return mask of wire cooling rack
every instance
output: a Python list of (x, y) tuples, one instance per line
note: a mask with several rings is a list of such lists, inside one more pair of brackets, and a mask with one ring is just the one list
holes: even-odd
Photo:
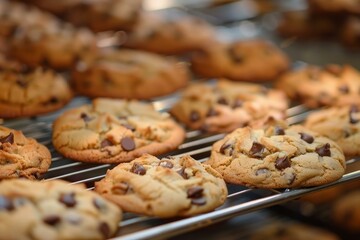
[[(346, 174), (340, 180), (323, 186), (301, 189), (264, 190), (247, 188), (242, 186), (228, 185), (229, 194), (224, 205), (213, 212), (208, 213), (184, 219), (177, 219), (163, 220), (152, 217), (147, 217), (126, 213), (123, 220), (120, 224), (120, 229), (115, 239), (163, 239), (210, 225), (237, 216), (252, 212), (295, 199), (312, 192), (353, 180), (360, 180), (360, 170), (356, 170)], [(101, 179), (105, 176), (106, 170), (115, 166), (110, 164), (94, 164), (78, 162), (64, 158), (56, 152), (51, 142), (51, 133), (52, 123), (61, 113), (67, 109), (89, 103), (88, 98), (76, 97), (64, 110), (48, 115), (34, 118), (5, 121), (4, 125), (15, 129), (22, 130), (26, 136), (35, 138), (50, 149), (52, 156), (52, 163), (48, 172), (44, 176), (45, 181), (53, 179), (61, 179), (69, 181), (73, 184), (84, 183), (90, 191), (93, 187), (95, 182)], [(189, 154), (195, 159), (202, 162), (207, 160), (210, 155), (211, 145), (216, 141), (224, 137), (224, 134), (204, 134), (200, 131), (187, 131), (185, 142), (176, 150), (166, 155), (173, 155), (178, 156)], [(291, 124), (300, 123), (311, 112), (302, 105), (297, 105), (287, 110), (288, 117), (287, 121)], [(152, 101), (155, 108), (159, 111), (167, 111), (179, 96), (174, 95)], [(348, 165), (356, 163), (360, 158), (347, 160)]]

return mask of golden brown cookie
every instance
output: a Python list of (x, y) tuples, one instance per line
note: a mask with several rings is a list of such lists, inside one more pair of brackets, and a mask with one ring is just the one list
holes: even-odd
[(189, 79), (188, 71), (185, 64), (177, 62), (174, 58), (166, 58), (157, 54), (140, 51), (123, 49), (121, 50), (110, 50), (104, 51), (91, 60), (84, 60), (79, 62), (73, 72), (73, 85), (77, 92), (84, 95), (92, 97), (105, 97), (135, 99), (148, 99), (172, 93), (186, 85)]
[(269, 42), (262, 40), (244, 40), (231, 43), (216, 43), (206, 44), (201, 51), (194, 54), (192, 58), (192, 68), (195, 73), (203, 77), (211, 78), (216, 77), (223, 77), (231, 80), (242, 81), (261, 82), (274, 80), (281, 73), (288, 69), (289, 65), (289, 61), (286, 55), (278, 48)]
[(165, 218), (172, 217), (183, 217), (190, 216), (210, 211), (223, 204), (227, 196), (227, 190), (226, 185), (219, 173), (207, 165), (203, 165), (189, 156), (175, 157), (171, 157), (160, 159), (150, 155), (144, 155), (128, 163), (122, 163), (113, 169), (108, 171), (105, 178), (95, 184), (95, 190), (109, 200), (117, 204), (125, 211), (133, 212), (141, 214)]
[(345, 195), (336, 201), (332, 209), (332, 218), (336, 225), (342, 228), (350, 231), (360, 233), (360, 204), (359, 206), (360, 198), (360, 191), (357, 189)]
[(10, 178), (25, 178), (34, 179), (38, 178), (41, 174), (47, 172), (51, 162), (51, 156), (49, 151), (46, 147), (39, 143), (34, 139), (30, 138), (26, 138), (21, 131), (19, 131), (0, 126), (0, 180)]
[(170, 111), (176, 118), (187, 126), (192, 129), (200, 129), (210, 132), (228, 132), (240, 127), (247, 125), (259, 127), (265, 123), (271, 118), (278, 120), (283, 120), (286, 116), (285, 112), (288, 106), (288, 102), (286, 96), (280, 91), (266, 88), (260, 85), (248, 83), (239, 83), (221, 79), (213, 85), (206, 83), (199, 83), (191, 85), (183, 92), (182, 97), (173, 107)]
[(175, 149), (183, 142), (185, 135), (184, 130), (177, 124), (165, 113), (162, 114), (154, 110), (151, 104), (134, 101), (103, 99), (99, 98), (92, 101), (92, 105), (86, 105), (73, 109), (67, 111), (56, 120), (53, 125), (53, 131), (52, 142), (55, 148), (64, 156), (78, 161), (100, 163), (116, 163), (129, 161), (146, 153), (157, 155), (165, 153)]

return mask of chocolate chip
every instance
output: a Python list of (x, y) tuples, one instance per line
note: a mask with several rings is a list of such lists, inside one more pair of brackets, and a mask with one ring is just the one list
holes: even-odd
[(300, 134), (300, 138), (306, 142), (310, 144), (314, 142), (314, 138), (310, 135), (305, 133), (298, 133)]
[(114, 145), (112, 143), (112, 142), (107, 139), (103, 139), (105, 140), (102, 140), (101, 144), (101, 148), (105, 148), (106, 147)]
[(172, 162), (168, 160), (161, 160), (158, 165), (165, 168), (169, 168), (170, 169), (174, 167), (172, 166), (174, 166)]
[(187, 190), (187, 194), (188, 198), (197, 198), (201, 197), (204, 189), (203, 188), (199, 186), (195, 186), (195, 187), (190, 188)]
[(225, 154), (227, 153), (225, 152), (228, 148), (229, 150), (229, 155), (232, 155), (233, 151), (233, 145), (229, 143), (224, 143), (220, 148), (220, 153)]
[(199, 206), (207, 204), (206, 203), (206, 198), (204, 197), (199, 198), (191, 199), (191, 203), (195, 205), (199, 205)]
[(0, 211), (3, 210), (11, 211), (15, 208), (13, 203), (12, 200), (4, 196), (0, 196)]
[(49, 99), (48, 103), (52, 104), (56, 104), (59, 103), (59, 99), (57, 97), (53, 96)]
[(120, 194), (118, 195), (126, 194), (130, 188), (128, 183), (124, 182), (122, 182), (118, 183), (114, 184), (114, 185), (111, 189), (114, 194)]
[(349, 92), (349, 87), (345, 85), (341, 85), (343, 86), (339, 86), (338, 89), (341, 93), (346, 94), (350, 93)]
[(99, 229), (99, 230), (105, 239), (109, 238), (110, 236), (110, 228), (108, 224), (104, 222), (102, 222), (101, 224), (100, 222)]
[(291, 166), (291, 161), (287, 158), (289, 157), (285, 156), (283, 157), (277, 158), (275, 162), (275, 166), (278, 170), (282, 170), (287, 168)]
[(218, 104), (227, 105), (228, 105), (228, 101), (223, 97), (222, 97), (218, 99), (217, 102)]
[(230, 59), (235, 63), (242, 63), (244, 60), (243, 56), (242, 56), (238, 53), (237, 53), (235, 48), (232, 46), (227, 49), (227, 53)]
[(10, 135), (8, 135), (4, 137), (0, 138), (0, 142), (3, 143), (8, 143), (13, 144), (14, 142), (14, 135), (11, 131), (9, 134)]
[(233, 104), (232, 107), (233, 108), (238, 108), (243, 106), (243, 101), (239, 99), (236, 99)]
[(285, 135), (285, 133), (284, 129), (278, 126), (275, 126), (274, 131), (274, 135)]
[(123, 150), (127, 151), (131, 151), (135, 149), (135, 143), (133, 139), (129, 137), (125, 137), (121, 139), (120, 143)]
[(81, 113), (80, 117), (86, 122), (88, 122), (92, 120), (91, 116), (90, 118), (86, 113)]
[(200, 120), (200, 116), (199, 112), (198, 112), (194, 110), (193, 109), (190, 113), (190, 120), (191, 122), (195, 122), (199, 120)]
[(218, 113), (212, 108), (210, 108), (207, 113), (206, 116), (209, 117), (218, 115)]
[(319, 155), (320, 156), (322, 157), (327, 156), (331, 156), (330, 145), (331, 144), (327, 143), (326, 144), (322, 146), (315, 149), (315, 150)]
[(263, 153), (265, 149), (265, 147), (261, 144), (257, 142), (254, 142), (251, 148), (249, 153), (251, 157), (260, 158), (261, 158)]
[(270, 171), (266, 168), (261, 168), (259, 169), (255, 172), (255, 174), (256, 176), (266, 174), (266, 176), (269, 172)]
[(76, 225), (80, 223), (82, 220), (81, 216), (78, 215), (74, 213), (75, 214), (70, 214), (72, 215), (68, 214), (66, 217), (66, 221), (67, 221), (72, 224)]
[(21, 77), (16, 80), (16, 84), (22, 88), (26, 88), (28, 84), (28, 82), (22, 77)]
[(101, 199), (96, 197), (96, 198), (93, 199), (93, 203), (96, 208), (100, 210), (106, 210), (107, 208), (107, 206), (105, 202)]
[(357, 113), (358, 111), (358, 110), (357, 106), (353, 105), (350, 107), (349, 116), (349, 121), (351, 124), (355, 124), (359, 122), (359, 119), (355, 119), (353, 116), (353, 113)]
[(135, 127), (131, 126), (133, 125), (127, 124), (122, 124), (122, 126), (132, 131), (135, 131), (136, 130)]
[(144, 175), (146, 174), (146, 170), (143, 165), (142, 165), (138, 163), (134, 163), (131, 169), (130, 168), (130, 172), (140, 175)]
[(185, 173), (185, 168), (184, 167), (182, 168), (176, 172), (185, 179), (188, 179), (188, 176), (186, 172)]
[(59, 216), (55, 215), (48, 215), (50, 216), (45, 216), (47, 217), (43, 218), (43, 222), (49, 225), (53, 226), (60, 222), (60, 220), (61, 220)]
[(75, 193), (64, 193), (66, 194), (61, 194), (60, 198), (59, 196), (59, 201), (65, 205), (70, 208), (75, 206), (77, 202), (76, 203), (75, 197)]

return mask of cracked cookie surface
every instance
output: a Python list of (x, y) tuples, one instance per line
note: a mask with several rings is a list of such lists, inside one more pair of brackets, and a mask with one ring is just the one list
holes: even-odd
[(192, 60), (192, 68), (196, 74), (207, 78), (220, 77), (227, 78), (231, 80), (241, 81), (260, 82), (275, 80), (277, 76), (289, 68), (289, 60), (283, 52), (271, 43), (263, 40), (247, 40), (245, 41), (239, 41), (232, 43), (215, 43), (205, 44), (201, 51), (193, 55)]
[(260, 188), (291, 188), (315, 186), (324, 184), (335, 181), (343, 176), (345, 170), (345, 158), (340, 147), (330, 139), (326, 138), (299, 125), (287, 127), (280, 124), (261, 129), (253, 129), (249, 127), (241, 128), (237, 129), (214, 144), (212, 150), (210, 158), (206, 163), (222, 174), (226, 182)]
[(342, 149), (344, 153), (347, 157), (352, 157), (360, 155), (360, 108), (355, 106), (346, 106), (342, 107), (334, 107), (326, 109), (311, 113), (307, 118), (304, 125), (309, 129), (317, 132), (322, 135), (331, 139), (337, 143)]
[(13, 178), (17, 178), (19, 177), (33, 179), (37, 178), (40, 174), (45, 173), (48, 169), (51, 163), (51, 155), (48, 149), (43, 145), (39, 143), (33, 138), (26, 138), (21, 131), (19, 131), (0, 126), (0, 179)]
[(186, 85), (189, 79), (186, 66), (172, 58), (166, 58), (156, 54), (139, 51), (121, 49), (123, 50), (112, 50), (104, 51), (95, 57), (95, 60), (85, 60), (77, 64), (77, 68), (73, 72), (73, 81), (75, 89), (80, 93), (92, 97), (107, 97), (133, 99), (148, 99), (172, 93)]
[(286, 92), (289, 97), (293, 99), (298, 100), (310, 108), (315, 108), (323, 106), (345, 106), (353, 104), (360, 107), (360, 97), (359, 93), (360, 89), (360, 72), (354, 68), (348, 65), (341, 66), (339, 65), (328, 65), (323, 68), (310, 65), (285, 74), (282, 76), (276, 84), (276, 87)]
[(140, 156), (144, 153), (157, 154), (165, 153), (175, 149), (183, 142), (185, 135), (185, 131), (166, 114), (155, 111), (151, 104), (134, 101), (104, 99), (100, 98), (92, 101), (92, 105), (86, 105), (67, 111), (56, 120), (53, 125), (53, 134), (52, 138), (54, 147), (64, 156), (78, 161), (100, 163), (115, 163), (129, 161)]
[(208, 165), (203, 165), (189, 156), (175, 157), (170, 157), (159, 159), (150, 155), (145, 155), (128, 163), (122, 163), (113, 169), (108, 171), (105, 178), (95, 184), (95, 190), (106, 198), (120, 206), (125, 211), (165, 218), (180, 216), (184, 217), (206, 212), (210, 211), (223, 204), (227, 196), (227, 190), (226, 185), (220, 174), (213, 169)]
[(5, 118), (12, 118), (30, 116), (34, 116), (54, 111), (59, 109), (68, 103), (71, 99), (73, 95), (71, 90), (64, 78), (55, 72), (49, 69), (44, 69), (40, 67), (34, 69), (30, 69), (24, 65), (14, 61), (9, 60), (2, 56), (0, 56), (0, 83), (1, 87), (0, 96), (0, 117)]
[(285, 112), (288, 106), (288, 102), (286, 96), (281, 91), (269, 89), (259, 85), (248, 83), (237, 83), (224, 80), (218, 80), (213, 86), (206, 83), (200, 83), (194, 84), (185, 89), (181, 99), (173, 107), (169, 112), (191, 129), (201, 129), (210, 132), (228, 132), (240, 127), (247, 125), (260, 127), (270, 118), (281, 120), (287, 116)]
[(106, 239), (112, 236), (118, 227), (118, 223), (122, 216), (120, 209), (115, 205), (93, 192), (87, 191), (83, 185), (71, 185), (67, 182), (58, 180), (54, 180), (45, 182), (38, 182), (21, 179), (0, 181), (0, 238), (9, 240), (22, 239), (31, 239), (35, 240), (56, 239), (60, 240), (64, 239)]

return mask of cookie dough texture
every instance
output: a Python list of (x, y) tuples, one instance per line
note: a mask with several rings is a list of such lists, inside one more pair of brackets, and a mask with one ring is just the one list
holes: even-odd
[(310, 65), (285, 74), (276, 83), (276, 87), (287, 93), (290, 98), (300, 101), (310, 108), (315, 108), (323, 106), (340, 106), (355, 105), (360, 106), (360, 97), (359, 93), (360, 89), (360, 74), (358, 70), (348, 65), (341, 66), (339, 65), (330, 65), (323, 67), (324, 68)]
[(102, 52), (93, 59), (89, 59), (79, 62), (73, 72), (73, 84), (76, 90), (81, 94), (92, 97), (105, 97), (134, 99), (147, 99), (164, 95), (169, 94), (185, 86), (189, 79), (187, 68), (185, 65), (172, 58), (166, 58), (156, 54), (133, 50), (121, 49), (123, 50), (110, 50)]
[(215, 41), (215, 31), (211, 25), (201, 19), (193, 17), (186, 17), (169, 19), (150, 13), (142, 14), (138, 23), (135, 27), (132, 33), (129, 34), (127, 40), (124, 45), (127, 47), (163, 54), (179, 54), (200, 49), (206, 43)]
[(326, 109), (311, 113), (307, 118), (305, 122), (305, 126), (309, 129), (317, 132), (322, 135), (331, 139), (337, 143), (342, 149), (344, 153), (347, 157), (352, 157), (360, 155), (360, 108), (353, 106), (345, 106), (343, 107), (334, 107)]
[(106, 198), (120, 206), (125, 211), (165, 218), (179, 216), (184, 217), (206, 212), (210, 211), (223, 204), (227, 196), (227, 188), (220, 174), (207, 165), (203, 165), (189, 156), (175, 157), (171, 157), (160, 159), (150, 155), (145, 155), (128, 163), (122, 163), (113, 169), (108, 171), (105, 178), (95, 184), (95, 190)]
[(72, 98), (73, 94), (66, 80), (60, 75), (49, 69), (44, 69), (40, 67), (34, 69), (30, 69), (26, 66), (0, 56), (0, 83), (1, 87), (0, 96), (0, 118), (12, 118), (30, 116), (34, 116), (54, 111), (59, 109), (68, 103)]
[(45, 240), (55, 239), (59, 240), (66, 239), (106, 239), (112, 236), (115, 232), (122, 216), (119, 208), (93, 192), (87, 190), (81, 185), (71, 185), (66, 182), (58, 180), (45, 182), (37, 182), (20, 179), (14, 180), (5, 180), (0, 183), (0, 238), (9, 240), (22, 239)]
[(192, 58), (192, 68), (194, 72), (200, 76), (209, 78), (218, 77), (227, 78), (231, 80), (240, 81), (261, 82), (274, 80), (282, 73), (288, 69), (289, 65), (289, 61), (286, 55), (281, 50), (271, 43), (264, 40), (255, 39), (253, 40), (248, 40), (238, 41), (231, 43), (224, 43), (218, 42), (214, 43), (204, 44), (202, 50), (194, 54)]
[(213, 145), (210, 158), (206, 163), (222, 174), (226, 182), (260, 188), (291, 188), (317, 186), (335, 181), (343, 176), (345, 169), (345, 158), (342, 151), (338, 145), (329, 139), (298, 125), (288, 127), (274, 124), (276, 125), (261, 129), (253, 129), (249, 127), (241, 128), (234, 131)]
[(360, 193), (359, 189), (349, 193), (343, 196), (336, 201), (332, 209), (332, 218), (335, 224), (342, 228), (350, 231), (360, 233), (360, 208), (359, 204), (360, 198)]
[(16, 130), (7, 128), (3, 126), (0, 126), (0, 179), (15, 178), (26, 178), (33, 179), (37, 178), (40, 174), (45, 173), (48, 169), (51, 163), (51, 155), (48, 149), (44, 145), (40, 144), (34, 139), (30, 138), (26, 138), (21, 131)]
[(268, 89), (260, 85), (248, 83), (240, 83), (232, 82), (222, 78), (212, 85), (205, 83), (199, 83), (191, 85), (183, 92), (182, 97), (173, 107), (169, 112), (191, 129), (201, 129), (210, 132), (228, 132), (240, 127), (247, 125), (257, 127), (261, 127), (270, 118), (278, 120), (283, 120), (286, 116), (285, 112), (288, 106), (288, 102), (285, 94), (277, 90)]
[(64, 156), (78, 161), (100, 163), (115, 163), (129, 161), (140, 156), (144, 153), (157, 154), (165, 153), (175, 149), (183, 142), (185, 135), (184, 130), (178, 125), (166, 114), (162, 114), (154, 110), (151, 104), (134, 101), (103, 99), (94, 99), (91, 104), (72, 109), (66, 112), (57, 119), (53, 125), (53, 132), (52, 141), (55, 148)]

